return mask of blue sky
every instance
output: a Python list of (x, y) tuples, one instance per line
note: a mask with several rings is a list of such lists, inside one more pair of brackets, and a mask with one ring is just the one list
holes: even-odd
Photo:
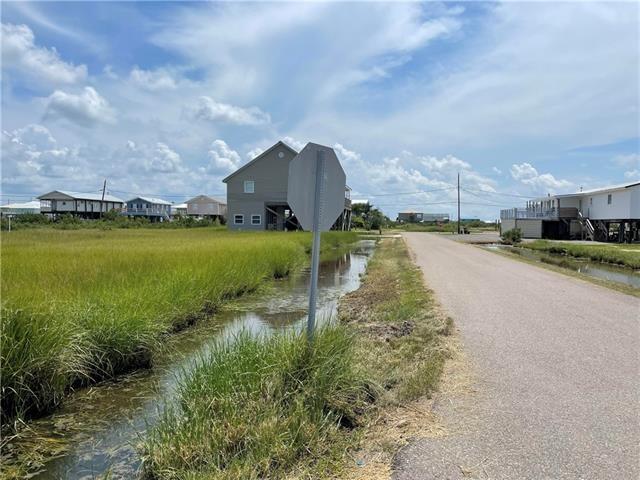
[(24, 200), (52, 189), (98, 191), (105, 177), (114, 195), (151, 194), (176, 202), (200, 193), (225, 194), (221, 178), (281, 138), (297, 149), (309, 141), (333, 145), (342, 161), (355, 199), (369, 199), (394, 218), (398, 210), (455, 212), (453, 185), (458, 171), (462, 179), (463, 217), (497, 218), (499, 209), (521, 204), (527, 197), (640, 180), (639, 123), (639, 4), (635, 3), (269, 3), (74, 2), (2, 3), (2, 202)]

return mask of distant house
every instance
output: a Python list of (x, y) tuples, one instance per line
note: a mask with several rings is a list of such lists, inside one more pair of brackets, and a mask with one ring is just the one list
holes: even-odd
[(181, 216), (186, 216), (188, 207), (186, 203), (182, 203), (180, 204), (175, 204), (171, 205), (171, 215), (172, 217)]
[(40, 201), (30, 201), (30, 202), (7, 204), (0, 206), (0, 213), (4, 216), (12, 216), (24, 214), (40, 214)]
[(107, 194), (103, 198), (101, 193), (85, 193), (55, 190), (37, 197), (40, 201), (40, 212), (54, 216), (65, 214), (70, 214), (86, 218), (98, 218), (103, 213), (113, 210), (120, 212), (124, 209), (125, 202), (120, 198)]
[(130, 217), (144, 217), (149, 219), (152, 221), (161, 221), (169, 220), (171, 213), (171, 203), (159, 198), (139, 196), (126, 201), (126, 209), (124, 214)]
[(409, 223), (432, 222), (448, 222), (450, 218), (448, 213), (426, 213), (409, 211), (407, 212), (399, 212), (398, 214), (397, 221), (403, 223)]
[[(287, 201), (289, 163), (299, 153), (281, 140), (222, 180), (227, 186), (227, 198), (229, 214), (228, 228), (238, 230), (295, 230), (300, 229), (300, 225)], [(351, 210), (350, 190), (345, 184), (345, 209), (334, 225), (334, 229), (348, 229), (350, 224)]]
[(227, 210), (227, 204), (223, 201), (207, 195), (199, 195), (185, 202), (187, 207), (186, 213), (188, 216), (192, 216), (200, 218), (226, 218)]
[(583, 238), (604, 241), (640, 241), (640, 181), (567, 194), (551, 195), (534, 199), (527, 202), (525, 208), (514, 208), (501, 211), (501, 231), (519, 228), (525, 238), (571, 239)]

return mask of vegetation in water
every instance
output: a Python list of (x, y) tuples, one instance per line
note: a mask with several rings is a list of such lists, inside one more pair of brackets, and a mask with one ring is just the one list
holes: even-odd
[(533, 242), (522, 243), (521, 247), (533, 250), (556, 254), (567, 255), (572, 257), (583, 258), (593, 261), (620, 265), (635, 269), (640, 269), (640, 245), (618, 244), (603, 244), (599, 243), (595, 244), (582, 243), (554, 242), (543, 240), (537, 240)]
[[(2, 239), (2, 308), (0, 340), (2, 346), (0, 362), (2, 423), (6, 425), (17, 418), (41, 414), (53, 408), (71, 388), (92, 383), (128, 370), (151, 365), (164, 334), (184, 327), (212, 313), (226, 300), (255, 289), (267, 278), (282, 277), (305, 262), (312, 240), (307, 233), (248, 233), (224, 232), (213, 229), (176, 230), (69, 230), (38, 229), (13, 232)], [(323, 244), (332, 247), (355, 240), (355, 233), (330, 232), (323, 235)]]
[(340, 324), (320, 329), (310, 349), (303, 334), (288, 333), (266, 338), (253, 338), (243, 334), (232, 342), (222, 342), (198, 361), (194, 369), (180, 377), (177, 402), (166, 405), (160, 423), (149, 432), (142, 445), (145, 473), (149, 478), (182, 479), (334, 478), (345, 465), (346, 452), (357, 447), (368, 426), (381, 417), (377, 413), (394, 404), (411, 402), (421, 396), (431, 394), (437, 386), (448, 352), (443, 339), (452, 331), (452, 322), (437, 309), (431, 293), (424, 288), (420, 271), (411, 261), (403, 241), (396, 239), (382, 243), (369, 265), (361, 288), (345, 297), (340, 304)]

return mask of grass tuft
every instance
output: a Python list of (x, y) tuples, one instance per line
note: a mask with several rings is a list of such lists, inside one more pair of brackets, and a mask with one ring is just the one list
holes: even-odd
[(345, 445), (344, 426), (354, 427), (371, 400), (370, 389), (362, 372), (355, 368), (353, 338), (344, 327), (327, 327), (319, 330), (311, 348), (303, 334), (289, 332), (268, 338), (255, 338), (243, 333), (233, 340), (218, 343), (210, 354), (200, 359), (192, 373), (180, 379), (177, 405), (165, 409), (161, 420), (144, 441), (144, 466), (147, 476), (155, 478), (239, 478), (248, 479), (284, 477), (292, 470), (320, 473), (327, 469), (336, 449)]
[(622, 244), (594, 244), (559, 242), (554, 242), (543, 240), (536, 240), (536, 241), (524, 243), (518, 246), (524, 248), (556, 254), (566, 255), (579, 258), (584, 258), (597, 262), (608, 263), (627, 267), (635, 269), (640, 269), (640, 246), (636, 245)]

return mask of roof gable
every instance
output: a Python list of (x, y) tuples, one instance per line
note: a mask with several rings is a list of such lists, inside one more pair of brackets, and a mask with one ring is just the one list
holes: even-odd
[(75, 200), (81, 200), (102, 201), (118, 203), (125, 203), (124, 200), (109, 194), (105, 194), (103, 199), (102, 197), (102, 193), (85, 193), (59, 190), (55, 190), (39, 196), (38, 199), (45, 199), (45, 200), (53, 194), (59, 194)]
[(197, 196), (192, 198), (186, 201), (185, 204), (197, 203), (198, 201), (202, 201), (210, 203), (216, 203), (224, 205), (227, 203), (223, 201), (213, 197), (206, 195), (199, 195)]
[(278, 142), (262, 153), (244, 165), (239, 168), (239, 169), (232, 173), (222, 180), (225, 184), (231, 178), (238, 174), (257, 162), (264, 158), (270, 153), (278, 147), (283, 147), (287, 149), (292, 153), (297, 156), (298, 152), (288, 145), (282, 141), (278, 141)]
[(141, 200), (148, 203), (164, 205), (171, 205), (171, 203), (162, 199), (158, 198), (141, 196), (137, 196), (127, 200), (127, 203), (140, 199)]

